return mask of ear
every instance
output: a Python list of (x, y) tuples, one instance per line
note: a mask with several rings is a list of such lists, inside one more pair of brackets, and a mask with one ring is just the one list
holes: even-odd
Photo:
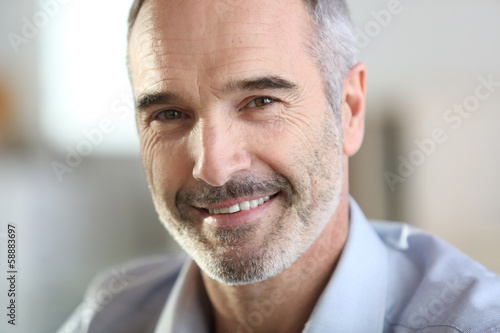
[(350, 156), (354, 155), (359, 149), (363, 140), (364, 132), (365, 105), (366, 101), (366, 65), (363, 63), (359, 63), (351, 68), (344, 81), (342, 101), (342, 116), (343, 138), (343, 150), (345, 155)]

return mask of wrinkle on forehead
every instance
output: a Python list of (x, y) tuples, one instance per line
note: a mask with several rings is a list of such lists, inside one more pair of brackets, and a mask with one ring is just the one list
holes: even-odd
[(271, 3), (257, 0), (220, 0), (228, 4), (224, 6), (215, 6), (213, 1), (185, 0), (173, 0), (167, 1), (149, 0), (141, 11), (131, 36), (130, 47), (130, 57), (132, 81), (136, 92), (142, 92), (146, 89), (160, 89), (169, 86), (169, 91), (180, 82), (187, 91), (202, 93), (199, 89), (208, 84), (207, 88), (214, 92), (219, 89), (214, 83), (218, 83), (229, 74), (242, 73), (260, 68), (264, 70), (273, 66), (277, 69), (289, 67), (291, 59), (285, 53), (295, 53), (299, 50), (290, 49), (290, 40), (291, 30), (299, 30), (297, 23), (291, 24), (289, 12), (293, 11), (295, 3), (303, 7), (303, 2), (299, 0), (294, 1), (276, 0)]
[[(155, 27), (163, 27), (167, 29), (177, 29), (175, 37), (181, 39), (202, 39), (215, 32), (220, 32), (220, 28), (224, 25), (227, 32), (231, 32), (234, 25), (249, 24), (271, 31), (280, 25), (286, 20), (287, 16), (282, 14), (295, 5), (303, 5), (302, 0), (253, 0), (150, 0), (145, 3), (137, 19), (139, 22), (142, 15), (145, 20), (153, 23)], [(269, 20), (270, 15), (273, 19)]]

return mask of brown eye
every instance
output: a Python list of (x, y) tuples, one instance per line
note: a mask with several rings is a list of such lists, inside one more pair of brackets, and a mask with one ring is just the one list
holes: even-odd
[(275, 100), (269, 97), (260, 97), (253, 99), (247, 106), (251, 108), (262, 107), (263, 107), (270, 104), (274, 102)]
[(157, 118), (163, 120), (174, 120), (181, 119), (185, 116), (184, 115), (182, 112), (174, 110), (166, 110), (168, 111), (163, 111), (158, 114)]

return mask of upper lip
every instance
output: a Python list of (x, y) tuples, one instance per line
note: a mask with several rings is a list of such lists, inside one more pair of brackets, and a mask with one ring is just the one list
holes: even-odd
[(277, 193), (258, 195), (259, 196), (243, 197), (227, 200), (223, 202), (211, 205), (201, 206), (195, 206), (196, 208), (205, 209), (215, 209), (220, 208), (231, 207), (242, 202), (254, 200), (268, 196), (272, 196), (280, 192), (275, 192)]

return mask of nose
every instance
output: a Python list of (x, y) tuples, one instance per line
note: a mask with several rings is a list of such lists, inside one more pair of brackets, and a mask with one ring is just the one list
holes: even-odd
[(222, 121), (218, 121), (211, 119), (198, 124), (197, 128), (190, 139), (195, 162), (193, 169), (193, 177), (198, 180), (203, 181), (213, 186), (222, 186), (236, 173), (249, 169), (251, 162), (251, 157), (246, 147), (246, 143), (242, 139), (242, 134), (236, 127), (229, 125), (229, 126)]

